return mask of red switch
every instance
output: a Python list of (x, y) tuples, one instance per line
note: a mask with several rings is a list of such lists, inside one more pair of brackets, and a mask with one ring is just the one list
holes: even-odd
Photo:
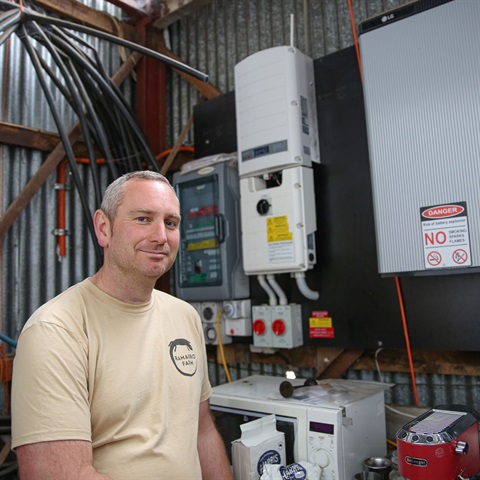
[(264, 321), (260, 319), (258, 319), (253, 322), (253, 330), (256, 335), (262, 335), (264, 334), (266, 330), (266, 326)]
[(274, 334), (278, 336), (280, 336), (284, 334), (286, 330), (286, 327), (284, 321), (280, 319), (276, 319), (272, 324), (272, 329)]

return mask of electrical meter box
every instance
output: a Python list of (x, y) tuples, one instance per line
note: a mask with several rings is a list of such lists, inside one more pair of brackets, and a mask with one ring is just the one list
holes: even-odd
[(237, 126), (237, 146), (239, 154), (239, 174), (241, 178), (252, 175), (295, 166), (309, 166), (320, 161), (313, 62), (314, 61), (293, 46), (278, 46), (254, 53), (235, 65), (235, 103)]
[(180, 202), (180, 208), (182, 219), (180, 225), (180, 245), (175, 267), (176, 292), (179, 297), (187, 301), (220, 301), (247, 298), (250, 292), (248, 278), (243, 271), (240, 224), (239, 183), (237, 166), (227, 162), (220, 162), (200, 169), (186, 173), (176, 172), (173, 178), (173, 184)]

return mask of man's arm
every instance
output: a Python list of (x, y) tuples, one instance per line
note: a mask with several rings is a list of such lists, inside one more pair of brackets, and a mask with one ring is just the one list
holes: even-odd
[(110, 477), (99, 474), (94, 468), (92, 464), (92, 450), (91, 443), (86, 441), (72, 441), (53, 441), (30, 444), (20, 446), (16, 449), (19, 471), (19, 475), (22, 480), (110, 480)]
[(210, 410), (209, 402), (205, 401), (200, 404), (198, 439), (198, 450), (201, 466), (203, 480), (233, 480), (233, 475), (223, 441), (215, 426)]

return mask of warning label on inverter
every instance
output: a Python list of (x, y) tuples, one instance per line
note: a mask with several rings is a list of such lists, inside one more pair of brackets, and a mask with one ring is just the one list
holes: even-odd
[(422, 227), (423, 243), (425, 263), (426, 269), (448, 268), (455, 267), (467, 267), (472, 265), (467, 211), (466, 202), (457, 202), (459, 203), (445, 204), (420, 208)]

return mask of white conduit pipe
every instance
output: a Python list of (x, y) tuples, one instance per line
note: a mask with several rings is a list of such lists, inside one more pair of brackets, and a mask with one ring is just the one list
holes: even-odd
[(305, 297), (310, 300), (317, 300), (319, 297), (319, 293), (311, 290), (307, 285), (305, 279), (305, 275), (303, 272), (299, 272), (294, 274), (295, 279), (296, 277), (297, 286), (299, 290), (304, 296)]
[(265, 275), (258, 275), (257, 278), (260, 285), (265, 291), (267, 294), (269, 298), (269, 305), (271, 306), (275, 306), (278, 304), (277, 301), (277, 297), (276, 297), (274, 292), (270, 286), (265, 279)]
[(288, 303), (287, 297), (281, 287), (277, 283), (273, 274), (268, 274), (266, 277), (267, 281), (270, 285), (277, 295), (279, 300), (279, 305), (287, 305)]

